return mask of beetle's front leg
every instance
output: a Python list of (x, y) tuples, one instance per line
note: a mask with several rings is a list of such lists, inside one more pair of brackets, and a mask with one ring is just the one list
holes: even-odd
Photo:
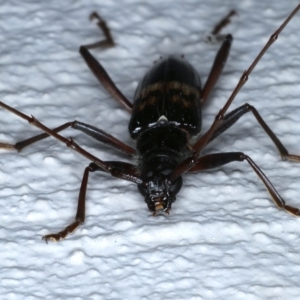
[(80, 225), (84, 223), (85, 219), (85, 202), (87, 185), (88, 181), (89, 173), (95, 171), (99, 168), (94, 164), (92, 163), (85, 169), (80, 189), (78, 200), (77, 212), (76, 214), (75, 221), (63, 230), (55, 234), (51, 234), (43, 236), (43, 240), (45, 240), (47, 244), (48, 240), (58, 241), (65, 238), (67, 235), (73, 233)]
[(287, 150), (278, 138), (271, 129), (266, 123), (254, 107), (247, 103), (237, 108), (225, 115), (223, 120), (219, 127), (215, 131), (210, 139), (208, 143), (213, 140), (225, 131), (238, 121), (243, 115), (251, 111), (259, 124), (267, 134), (273, 142), (277, 148), (283, 160), (288, 160), (293, 161), (300, 162), (300, 155), (289, 154)]
[[(86, 192), (89, 174), (91, 172), (100, 171), (104, 170), (98, 166), (94, 163), (92, 163), (85, 169), (81, 185), (78, 200), (77, 211), (75, 221), (69, 225), (63, 230), (59, 232), (54, 234), (50, 234), (43, 236), (43, 240), (45, 240), (47, 244), (48, 240), (57, 241), (64, 239), (68, 235), (74, 232), (80, 225), (84, 223), (85, 219), (85, 210)], [(112, 161), (104, 162), (110, 165), (112, 169), (111, 170), (111, 174), (115, 177), (121, 178), (126, 180), (131, 176), (138, 176), (137, 170), (135, 166), (131, 164), (122, 162)]]

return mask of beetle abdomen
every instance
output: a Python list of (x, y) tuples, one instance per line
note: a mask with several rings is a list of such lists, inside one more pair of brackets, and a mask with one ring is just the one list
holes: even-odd
[(183, 59), (179, 57), (171, 56), (156, 63), (151, 70), (147, 73), (137, 88), (134, 99), (134, 106), (132, 116), (129, 125), (129, 131), (133, 139), (137, 138), (143, 130), (156, 125), (160, 121), (165, 121), (188, 132), (192, 136), (198, 134), (201, 129), (201, 109), (200, 100), (201, 84), (199, 76), (192, 66)]

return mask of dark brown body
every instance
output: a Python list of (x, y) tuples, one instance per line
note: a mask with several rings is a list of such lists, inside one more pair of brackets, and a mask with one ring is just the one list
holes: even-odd
[(201, 88), (201, 84), (199, 76), (193, 67), (187, 61), (180, 57), (172, 56), (162, 59), (155, 63), (152, 69), (147, 72), (137, 89), (134, 98), (134, 105), (131, 119), (129, 125), (129, 131), (133, 139), (137, 139), (141, 132), (157, 125), (160, 120), (165, 121), (170, 125), (182, 129), (190, 136), (197, 135), (201, 129), (201, 105), (200, 100)]
[[(188, 144), (190, 138), (198, 134), (201, 129), (201, 103), (200, 99), (201, 91), (201, 84), (199, 76), (193, 67), (181, 57), (169, 56), (168, 58), (162, 59), (155, 63), (153, 67), (148, 71), (140, 83), (135, 93), (133, 110), (131, 119), (129, 123), (129, 131), (132, 138), (137, 140), (137, 153), (139, 160), (138, 167), (143, 181), (148, 182), (148, 186), (139, 185), (139, 191), (146, 197), (146, 201), (150, 210), (155, 211), (161, 210), (168, 211), (171, 207), (171, 203), (175, 201), (175, 196), (181, 188), (182, 182), (181, 176), (173, 186), (173, 193), (170, 188), (167, 188), (164, 182), (169, 174), (185, 159), (191, 154)], [(165, 191), (170, 189), (168, 196)]]

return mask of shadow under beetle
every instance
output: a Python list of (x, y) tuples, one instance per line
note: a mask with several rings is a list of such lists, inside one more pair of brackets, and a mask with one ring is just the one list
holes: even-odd
[[(242, 116), (248, 112), (252, 112), (256, 119), (274, 143), (283, 159), (300, 161), (300, 156), (289, 154), (283, 145), (261, 117), (255, 108), (249, 104), (245, 104), (226, 114), (228, 108), (254, 68), (266, 51), (275, 41), (280, 33), (300, 8), (300, 3), (276, 31), (271, 36), (266, 44), (250, 66), (243, 74), (234, 90), (206, 133), (199, 137), (201, 129), (201, 107), (207, 99), (221, 73), (227, 59), (233, 37), (229, 34), (225, 35), (207, 80), (202, 90), (198, 74), (190, 64), (181, 57), (171, 56), (156, 62), (137, 87), (133, 104), (120, 92), (99, 62), (93, 57), (88, 48), (115, 46), (114, 42), (104, 20), (95, 12), (90, 17), (98, 19), (98, 25), (104, 34), (105, 40), (92, 44), (80, 47), (80, 53), (98, 80), (113, 98), (131, 114), (129, 125), (129, 132), (133, 140), (136, 140), (136, 150), (103, 131), (90, 125), (78, 121), (70, 122), (51, 130), (34, 118), (30, 117), (0, 101), (0, 106), (26, 120), (31, 124), (41, 129), (44, 133), (12, 145), (4, 143), (0, 143), (1, 148), (20, 150), (29, 145), (51, 135), (93, 162), (85, 170), (81, 184), (75, 221), (63, 230), (55, 234), (50, 234), (43, 237), (46, 242), (50, 239), (58, 241), (74, 231), (85, 219), (85, 197), (89, 172), (102, 171), (109, 173), (113, 176), (136, 183), (140, 192), (144, 197), (149, 209), (154, 215), (160, 212), (168, 214), (175, 199), (182, 186), (182, 174), (187, 173), (194, 173), (218, 167), (234, 161), (242, 161), (246, 160), (262, 181), (277, 206), (295, 216), (300, 216), (300, 210), (286, 204), (266, 176), (250, 157), (241, 152), (215, 153), (201, 156), (201, 152), (205, 146), (229, 128)], [(79, 130), (99, 141), (119, 150), (128, 155), (138, 157), (138, 165), (115, 161), (103, 161), (89, 153), (82, 148), (71, 139), (67, 139), (57, 133), (69, 127)], [(217, 33), (229, 22), (234, 10), (219, 22), (211, 34), (219, 37)]]

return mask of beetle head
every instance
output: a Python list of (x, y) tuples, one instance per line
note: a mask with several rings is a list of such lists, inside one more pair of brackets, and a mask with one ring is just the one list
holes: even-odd
[(182, 186), (182, 177), (177, 178), (174, 182), (171, 182), (168, 177), (172, 170), (170, 169), (163, 169), (149, 170), (142, 172), (141, 178), (143, 181), (143, 183), (137, 186), (140, 192), (144, 197), (150, 211), (155, 215), (160, 212), (168, 214), (172, 204), (176, 199), (176, 195), (180, 190)]

